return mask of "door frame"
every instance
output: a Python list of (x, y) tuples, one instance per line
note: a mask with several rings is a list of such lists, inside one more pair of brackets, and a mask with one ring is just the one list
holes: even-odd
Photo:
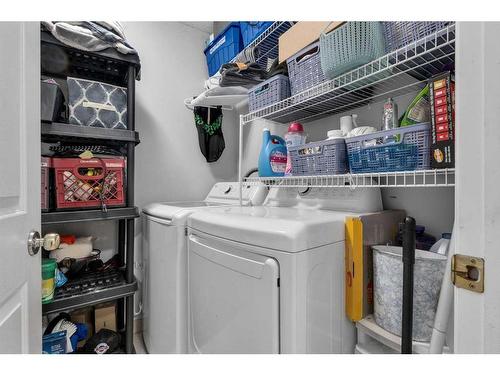
[(455, 204), (455, 253), (484, 258), (485, 262), (484, 293), (478, 293), (454, 287), (454, 353), (500, 353), (500, 261), (500, 250), (498, 245), (500, 230), (500, 195), (497, 188), (500, 183), (499, 151), (500, 147), (500, 127), (498, 123), (500, 116), (500, 48), (498, 48), (498, 37), (500, 33), (500, 22), (458, 22), (457, 27), (456, 58), (456, 169)]

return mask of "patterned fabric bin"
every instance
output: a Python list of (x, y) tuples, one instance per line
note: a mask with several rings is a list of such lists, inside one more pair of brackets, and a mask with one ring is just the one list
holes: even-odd
[(346, 138), (347, 149), (351, 173), (361, 173), (394, 172), (430, 168), (430, 123), (422, 123), (414, 125), (348, 138)]
[(293, 176), (322, 175), (329, 175), (344, 174), (348, 171), (346, 147), (344, 139), (332, 139), (316, 142), (308, 143), (304, 145), (288, 147), (288, 152), (290, 156)]
[[(401, 336), (403, 271), (402, 248), (391, 246), (373, 246), (374, 287), (374, 317), (377, 324), (384, 329), (396, 335)], [(426, 342), (430, 340), (442, 282), (447, 260), (446, 256), (431, 252), (417, 249), (415, 256), (414, 274), (413, 323), (413, 340)]]
[(89, 80), (73, 78), (67, 77), (68, 90), (69, 122), (76, 125), (95, 127), (119, 129), (127, 129), (127, 92), (126, 88)]

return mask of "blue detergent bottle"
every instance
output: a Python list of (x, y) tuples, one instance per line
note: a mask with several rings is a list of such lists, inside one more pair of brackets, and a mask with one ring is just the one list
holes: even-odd
[(270, 130), (266, 128), (267, 129), (263, 129), (263, 141), (259, 159), (258, 171), (260, 177), (275, 177), (284, 176), (287, 160), (287, 150), (285, 142), (281, 137), (275, 135), (271, 135)]

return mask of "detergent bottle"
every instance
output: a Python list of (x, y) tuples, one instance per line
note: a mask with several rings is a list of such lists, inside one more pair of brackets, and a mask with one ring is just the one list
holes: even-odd
[(259, 158), (259, 166), (258, 168), (260, 177), (264, 177), (283, 176), (285, 172), (287, 160), (287, 149), (284, 140), (280, 137), (271, 134), (269, 129), (263, 129), (263, 142)]

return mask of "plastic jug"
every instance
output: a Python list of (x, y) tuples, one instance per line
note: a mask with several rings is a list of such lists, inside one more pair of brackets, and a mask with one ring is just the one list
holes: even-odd
[(263, 129), (263, 141), (259, 159), (259, 166), (258, 168), (260, 177), (266, 177), (283, 176), (285, 172), (287, 159), (287, 151), (285, 142), (281, 137), (271, 134), (269, 129)]
[(288, 128), (288, 132), (284, 136), (287, 149), (287, 161), (285, 175), (288, 176), (292, 174), (292, 170), (291, 159), (288, 150), (289, 147), (293, 146), (304, 145), (306, 138), (302, 124), (297, 122), (293, 122)]

